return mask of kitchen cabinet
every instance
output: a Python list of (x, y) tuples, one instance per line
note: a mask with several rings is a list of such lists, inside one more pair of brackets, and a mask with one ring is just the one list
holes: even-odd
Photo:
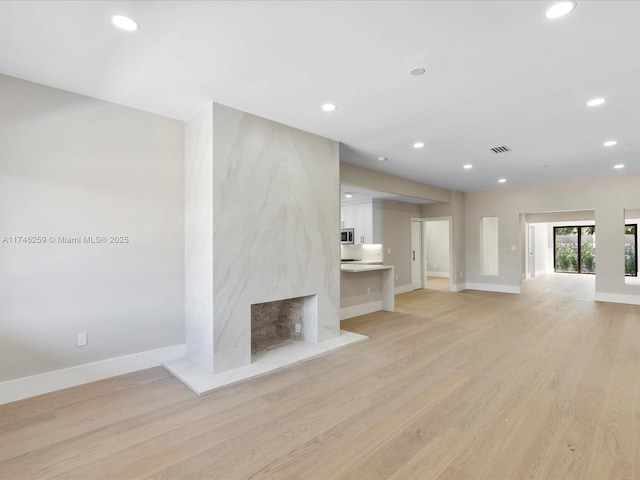
[(354, 205), (354, 243), (365, 243), (369, 244), (373, 243), (373, 232), (372, 209), (372, 203), (365, 203), (363, 204), (358, 204)]
[(341, 228), (354, 228), (354, 205), (347, 205), (341, 207)]
[(354, 228), (354, 244), (373, 243), (372, 203), (364, 203), (362, 204), (341, 206), (341, 228)]

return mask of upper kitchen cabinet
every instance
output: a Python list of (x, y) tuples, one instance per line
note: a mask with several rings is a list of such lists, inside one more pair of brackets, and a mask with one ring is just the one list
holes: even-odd
[(341, 228), (354, 228), (354, 205), (346, 205), (341, 207)]
[(354, 243), (369, 244), (373, 243), (373, 232), (372, 209), (372, 203), (366, 203), (364, 204), (358, 204), (354, 205)]
[(341, 228), (354, 228), (354, 244), (373, 243), (373, 211), (372, 202), (364, 203), (352, 205), (345, 205), (341, 207)]

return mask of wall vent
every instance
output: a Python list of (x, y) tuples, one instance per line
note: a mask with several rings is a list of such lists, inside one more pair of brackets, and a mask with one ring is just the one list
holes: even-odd
[(504, 144), (503, 146), (493, 147), (489, 149), (496, 154), (504, 153), (509, 152), (512, 150)]

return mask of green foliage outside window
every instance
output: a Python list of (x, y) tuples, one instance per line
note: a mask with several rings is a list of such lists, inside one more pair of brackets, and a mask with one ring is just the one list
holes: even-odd
[(557, 247), (557, 266), (559, 270), (564, 271), (577, 271), (578, 264), (577, 253), (570, 247), (561, 245)]
[(635, 255), (633, 251), (629, 251), (625, 256), (625, 275), (629, 275), (633, 276), (637, 274), (635, 270), (636, 266), (635, 259)]
[(595, 272), (595, 255), (594, 248), (592, 243), (584, 243), (581, 248), (581, 258), (583, 269), (581, 270), (585, 273), (591, 273)]

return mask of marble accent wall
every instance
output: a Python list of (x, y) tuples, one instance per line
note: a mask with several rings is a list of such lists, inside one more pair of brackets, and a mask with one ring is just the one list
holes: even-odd
[(213, 105), (209, 104), (186, 122), (185, 129), (185, 306), (185, 320), (186, 324), (185, 337), (187, 352), (190, 359), (199, 365), (208, 373), (213, 373), (213, 224), (212, 220), (213, 216), (213, 139), (212, 135), (213, 117)]
[[(188, 127), (211, 137), (212, 151), (212, 215), (208, 216), (206, 208), (199, 208), (200, 222), (212, 223), (211, 240), (213, 269), (211, 330), (213, 341), (213, 358), (202, 359), (189, 352), (192, 359), (212, 364), (214, 374), (251, 363), (251, 305), (281, 299), (317, 295), (318, 328), (305, 329), (305, 341), (319, 342), (339, 335), (339, 278), (340, 252), (338, 239), (339, 225), (339, 163), (337, 142), (214, 103), (210, 115), (207, 109), (188, 121), (199, 124)], [(187, 337), (208, 334), (197, 314), (187, 315)], [(207, 183), (191, 179), (191, 175), (208, 173), (206, 168), (187, 170), (187, 190)], [(191, 245), (190, 237), (204, 234), (200, 224), (188, 223), (186, 229), (187, 245)], [(187, 251), (187, 277), (191, 278), (188, 267), (200, 261), (190, 257), (198, 255), (196, 250)], [(202, 145), (206, 140), (188, 136), (187, 140)], [(207, 286), (197, 286), (192, 287), (207, 296)], [(203, 300), (203, 317), (210, 315)], [(208, 154), (197, 161), (208, 162)], [(212, 121), (211, 129), (207, 125), (210, 117)]]

